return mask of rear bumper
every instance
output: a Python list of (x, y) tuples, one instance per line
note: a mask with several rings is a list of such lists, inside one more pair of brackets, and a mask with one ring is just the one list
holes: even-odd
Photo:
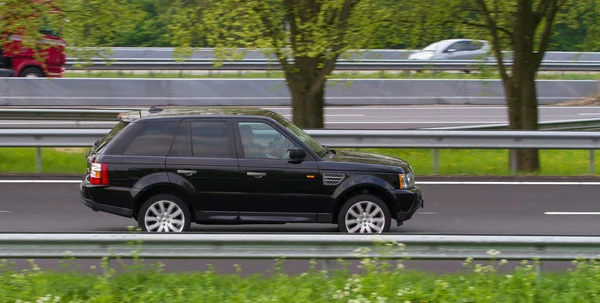
[(84, 205), (90, 208), (95, 211), (100, 211), (117, 215), (129, 218), (131, 218), (133, 213), (131, 209), (121, 208), (113, 206), (103, 205), (105, 204), (99, 204), (90, 199), (87, 199), (81, 196), (81, 200)]
[(133, 210), (132, 209), (120, 207), (98, 203), (92, 199), (89, 193), (89, 188), (90, 184), (84, 179), (80, 184), (80, 198), (83, 204), (91, 209), (95, 211), (100, 211), (121, 216), (131, 218), (133, 214)]

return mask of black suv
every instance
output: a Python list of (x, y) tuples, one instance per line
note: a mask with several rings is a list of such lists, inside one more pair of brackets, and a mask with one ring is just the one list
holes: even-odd
[(82, 202), (95, 211), (101, 211), (135, 219), (143, 231), (180, 232), (189, 230), (191, 223), (214, 224), (327, 223), (338, 224), (340, 232), (380, 233), (389, 231), (392, 218), (400, 225), (411, 217), (423, 204), (421, 189), (414, 184), (414, 175), (411, 167), (406, 161), (381, 155), (333, 150), (323, 146), (282, 116), (271, 111), (252, 108), (167, 109), (151, 108), (147, 111), (134, 111), (120, 114), (120, 122), (102, 139), (97, 141), (87, 154), (88, 170), (80, 186)]

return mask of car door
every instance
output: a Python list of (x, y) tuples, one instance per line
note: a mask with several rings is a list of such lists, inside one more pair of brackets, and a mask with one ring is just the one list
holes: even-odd
[[(242, 180), (238, 185), (242, 195), (240, 209), (240, 220), (245, 221), (275, 221), (298, 222), (315, 222), (319, 211), (327, 208), (327, 197), (322, 194), (321, 180), (316, 160), (307, 151), (305, 161), (289, 161), (286, 150), (291, 147), (300, 147), (300, 144), (277, 124), (265, 119), (247, 120), (239, 119), (234, 124), (239, 167)], [(274, 144), (274, 152), (270, 155), (256, 151), (256, 144), (267, 148), (270, 144)]]
[(238, 195), (235, 191), (235, 187), (239, 179), (239, 174), (235, 148), (234, 136), (231, 121), (226, 119), (207, 118), (199, 119), (186, 119), (181, 122), (166, 160), (166, 167), (171, 176), (169, 181), (177, 183), (194, 193), (194, 199), (193, 204), (197, 220), (234, 220), (238, 218)]

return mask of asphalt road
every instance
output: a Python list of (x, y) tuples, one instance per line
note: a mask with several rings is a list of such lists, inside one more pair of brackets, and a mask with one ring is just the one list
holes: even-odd
[[(399, 227), (393, 227), (391, 232), (407, 234), (521, 234), (600, 235), (599, 215), (549, 215), (544, 212), (598, 212), (600, 208), (596, 198), (600, 185), (492, 185), (422, 184), (426, 206), (411, 220)], [(137, 224), (134, 220), (90, 210), (79, 201), (78, 183), (64, 184), (20, 184), (0, 183), (1, 200), (0, 207), (0, 232), (127, 232), (127, 227)], [(194, 226), (193, 232), (231, 232), (235, 233), (254, 232), (311, 233), (336, 233), (336, 226), (325, 224), (292, 224), (288, 225)]]
[[(325, 127), (333, 129), (407, 129), (430, 128), (458, 126), (472, 126), (486, 124), (497, 124), (508, 123), (507, 110), (504, 106), (371, 106), (367, 107), (328, 107), (325, 111)], [(600, 107), (594, 106), (585, 107), (547, 106), (540, 106), (540, 122), (580, 119), (581, 120), (600, 118)], [(24, 121), (2, 120), (0, 124), (0, 128), (91, 128), (111, 128), (115, 122), (73, 121)], [(292, 118), (292, 110), (288, 107), (264, 107), (281, 114), (290, 119)]]
[[(600, 235), (600, 207), (596, 198), (600, 183), (584, 185), (547, 184), (543, 185), (505, 184), (442, 184), (421, 184), (424, 191), (426, 207), (401, 227), (393, 227), (391, 232), (405, 234), (468, 234), (557, 235)], [(93, 211), (82, 205), (78, 197), (78, 184), (22, 184), (1, 182), (0, 187), (0, 232), (127, 232), (127, 227), (135, 225), (133, 220)], [(289, 225), (193, 226), (193, 232), (214, 233), (326, 233), (335, 236), (337, 232), (335, 225), (315, 224), (291, 224)], [(246, 273), (265, 272), (273, 268), (273, 261), (215, 260), (199, 260), (195, 261), (163, 261), (167, 266), (167, 271), (182, 271), (204, 269), (209, 262), (221, 273), (232, 273), (236, 270), (232, 264), (240, 264)], [(412, 261), (407, 263), (407, 268), (416, 268), (439, 272), (456, 271), (462, 268), (460, 261)], [(308, 262), (289, 260), (284, 268), (291, 273), (298, 273), (308, 269)], [(56, 266), (58, 261), (46, 260), (38, 263), (47, 268)], [(549, 270), (566, 268), (568, 263), (548, 265)], [(80, 261), (85, 265), (97, 264), (97, 261)], [(26, 261), (18, 261), (19, 267), (26, 267)], [(568, 214), (562, 212), (579, 212)]]

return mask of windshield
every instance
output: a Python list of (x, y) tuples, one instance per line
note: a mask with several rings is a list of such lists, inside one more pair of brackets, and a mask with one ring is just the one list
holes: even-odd
[(440, 43), (441, 42), (438, 42), (431, 44), (424, 48), (423, 51), (434, 51), (439, 47)]
[(301, 129), (296, 126), (288, 120), (279, 114), (273, 113), (271, 116), (281, 124), (295, 135), (314, 152), (321, 157), (322, 157), (327, 153), (327, 149)]

